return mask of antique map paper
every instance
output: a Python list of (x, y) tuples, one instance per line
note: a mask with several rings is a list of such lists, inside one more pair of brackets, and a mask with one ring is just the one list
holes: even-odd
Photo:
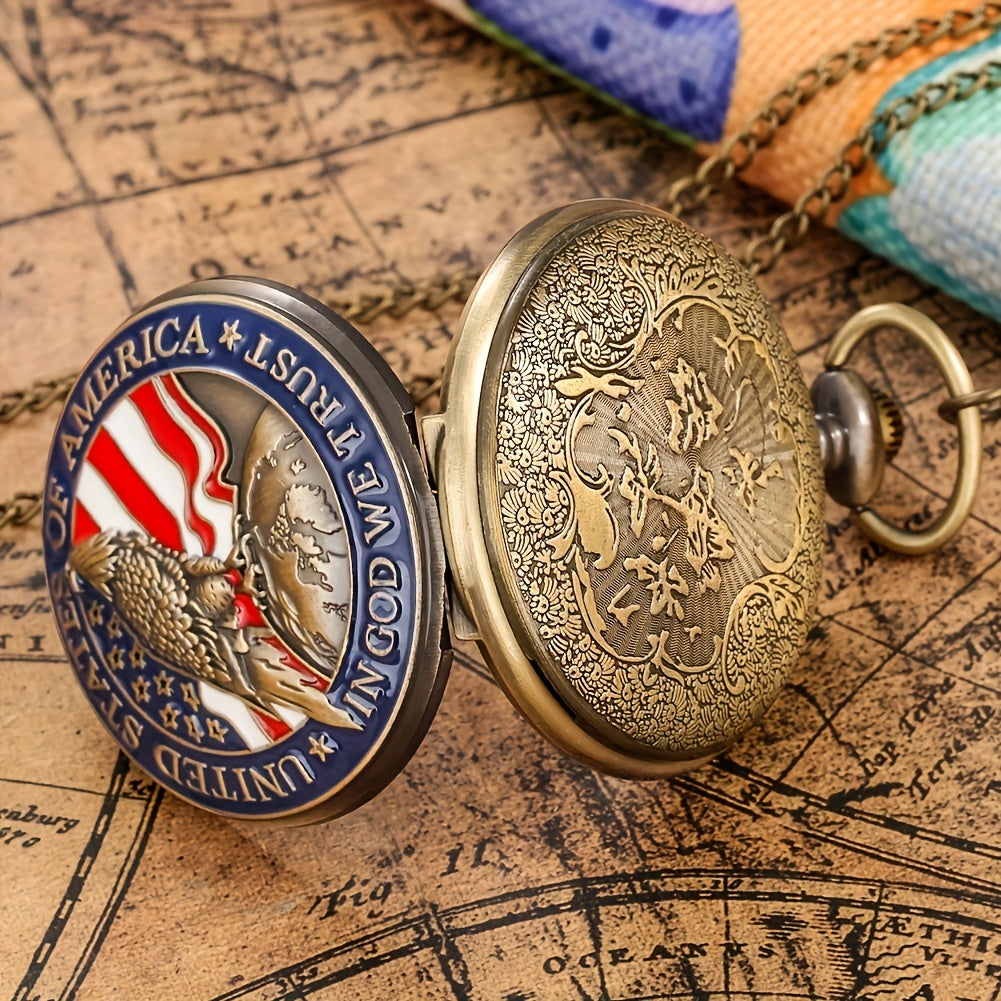
[[(414, 760), (382, 796), (339, 822), (307, 829), (265, 829), (221, 820), (164, 794), (120, 755), (77, 689), (50, 616), (36, 523), (0, 536), (0, 654), (4, 739), (0, 748), (0, 997), (27, 999), (544, 998), (993, 999), (1001, 998), (1001, 604), (1001, 492), (995, 486), (1001, 439), (988, 428), (984, 490), (966, 530), (941, 553), (911, 561), (866, 542), (832, 504), (819, 619), (800, 667), (761, 726), (714, 764), (674, 781), (643, 784), (603, 777), (561, 757), (514, 713), (473, 648), (460, 645), (441, 711)], [(86, 0), (0, 0), (0, 390), (77, 367), (136, 306), (193, 277), (229, 273), (264, 275), (327, 298), (483, 265), (522, 223), (565, 201), (602, 194), (657, 202), (693, 158), (416, 0), (138, 2)], [(831, 233), (819, 233), (785, 257), (763, 282), (811, 379), (830, 334), (862, 304), (898, 300), (925, 310), (953, 335), (981, 387), (1001, 381), (999, 329)], [(934, 414), (942, 393), (930, 361), (888, 334), (861, 361), (905, 406), (908, 439), (884, 490), (887, 514), (920, 523), (943, 506), (955, 467), (955, 433)], [(461, 308), (451, 305), (365, 328), (402, 378), (436, 374)], [(40, 488), (54, 408), (5, 426), (0, 441), (1, 495)], [(776, 204), (742, 188), (714, 200), (690, 220), (733, 249), (775, 217)]]

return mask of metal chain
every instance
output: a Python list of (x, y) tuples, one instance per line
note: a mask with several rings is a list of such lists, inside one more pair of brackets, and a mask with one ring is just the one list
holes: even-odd
[(909, 128), (923, 116), (934, 113), (953, 103), (966, 100), (982, 90), (994, 90), (1001, 86), (1001, 61), (990, 61), (975, 71), (957, 71), (943, 81), (930, 81), (910, 94), (893, 101), (884, 111), (869, 118), (856, 135), (842, 148), (816, 185), (801, 196), (792, 208), (775, 219), (767, 233), (750, 240), (744, 249), (741, 259), (753, 276), (768, 270), (783, 251), (799, 242), (805, 235), (814, 219), (822, 219), (832, 205), (846, 196), (852, 178), (862, 170), (873, 156), (885, 150), (895, 135)]
[[(54, 379), (39, 379), (23, 389), (0, 394), (0, 422), (9, 423), (25, 411), (36, 413), (65, 398), (77, 378), (77, 372), (71, 372)], [(42, 497), (41, 493), (23, 491), (0, 503), (0, 529), (10, 525), (25, 525), (40, 512)]]
[(1001, 24), (1001, 3), (984, 3), (970, 11), (953, 10), (940, 18), (918, 18), (906, 27), (887, 29), (874, 39), (854, 43), (845, 50), (825, 56), (814, 66), (800, 73), (774, 94), (737, 134), (727, 141), (720, 151), (706, 158), (692, 174), (677, 181), (669, 190), (665, 207), (671, 214), (680, 215), (704, 203), (711, 194), (721, 189), (752, 162), (759, 151), (771, 142), (781, 127), (789, 121), (798, 109), (809, 103), (821, 92), (838, 84), (852, 72), (863, 72), (880, 58), (894, 59), (915, 47), (926, 47), (945, 37), (957, 39), (978, 31), (991, 29)]
[(434, 277), (418, 283), (404, 283), (380, 293), (362, 293), (346, 299), (331, 298), (325, 301), (330, 307), (351, 321), (367, 324), (384, 315), (399, 319), (415, 309), (431, 312), (452, 301), (464, 301), (469, 295), (479, 277), (479, 271), (461, 270), (450, 275)]
[[(667, 209), (677, 215), (696, 206), (742, 171), (796, 111), (822, 90), (839, 82), (850, 72), (864, 70), (880, 57), (894, 58), (915, 45), (928, 45), (945, 36), (956, 38), (1001, 24), (1001, 4), (987, 3), (970, 12), (954, 11), (939, 19), (919, 18), (905, 29), (890, 29), (872, 41), (859, 43), (821, 60), (816, 66), (798, 75), (771, 99), (719, 153), (705, 160), (693, 174), (676, 182), (669, 193)], [(753, 276), (769, 269), (782, 252), (802, 239), (814, 218), (821, 218), (847, 191), (851, 179), (900, 132), (921, 118), (950, 104), (1001, 86), (1001, 62), (989, 62), (978, 71), (959, 71), (943, 82), (930, 82), (869, 119), (852, 140), (844, 146), (816, 186), (799, 198), (793, 208), (776, 219), (767, 233), (749, 241), (741, 257)], [(351, 321), (367, 324), (384, 315), (399, 319), (415, 310), (433, 311), (450, 302), (462, 302), (469, 296), (478, 278), (477, 272), (465, 268), (455, 273), (400, 285), (379, 293), (361, 293), (347, 298), (328, 298), (327, 305)], [(22, 389), (0, 394), (0, 423), (9, 423), (26, 411), (37, 413), (66, 398), (77, 377), (76, 371), (51, 379), (40, 379)], [(40, 512), (42, 494), (22, 491), (0, 504), (0, 527), (26, 524)], [(441, 389), (441, 377), (417, 376), (407, 387), (418, 406)]]
[(0, 529), (9, 525), (22, 525), (27, 523), (37, 515), (41, 508), (42, 498), (41, 492), (18, 492), (8, 500), (0, 503)]
[(25, 388), (0, 394), (0, 422), (6, 423), (12, 421), (26, 410), (37, 413), (45, 409), (52, 404), (65, 398), (77, 377), (77, 372), (70, 372), (54, 379), (39, 379)]

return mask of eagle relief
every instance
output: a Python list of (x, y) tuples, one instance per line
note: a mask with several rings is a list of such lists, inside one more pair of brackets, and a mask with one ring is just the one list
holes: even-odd
[(813, 445), (812, 429), (802, 426), (805, 392), (794, 358), (759, 292), (708, 240), (665, 217), (645, 215), (616, 219), (579, 234), (538, 276), (511, 334), (498, 383), (495, 471), (505, 563), (519, 594), (522, 627), (536, 632), (548, 657), (540, 666), (571, 708), (625, 738), (679, 757), (747, 728), (773, 697), (804, 638), (819, 581), (813, 558), (803, 554), (805, 534), (814, 532), (821, 487), (803, 457)]
[(347, 813), (379, 792), (409, 760), (440, 696), (450, 661), (442, 640), (444, 574), (429, 492), (398, 384), (351, 325), (291, 289), (254, 279), (226, 278), (199, 281), (160, 298), (137, 312), (108, 339), (72, 388), (50, 451), (43, 516), (46, 572), (62, 639), (78, 681), (99, 718), (129, 756), (169, 790), (195, 804), (237, 818), (306, 823)]
[[(195, 744), (263, 746), (298, 728), (307, 717), (334, 727), (360, 728), (351, 714), (326, 698), (343, 642), (352, 584), (340, 507), (328, 477), (309, 445), (277, 407), (265, 405), (245, 448), (245, 475), (237, 485), (225, 479), (232, 453), (222, 424), (201, 407), (172, 373), (142, 382), (108, 413), (84, 460), (76, 496), (73, 545), (65, 568), (71, 588), (80, 593), (85, 582), (108, 603), (118, 637), (130, 637), (131, 692), (140, 711), (161, 728), (182, 735)], [(146, 664), (160, 664), (160, 674), (150, 675)]]

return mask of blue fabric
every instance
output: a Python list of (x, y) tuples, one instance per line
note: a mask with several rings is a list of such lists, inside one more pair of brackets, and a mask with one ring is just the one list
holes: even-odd
[(698, 140), (715, 141), (722, 135), (733, 82), (740, 39), (740, 27), (736, 7), (715, 0), (689, 0), (676, 6), (650, 0), (470, 0), (470, 7), (553, 64), (642, 113)]

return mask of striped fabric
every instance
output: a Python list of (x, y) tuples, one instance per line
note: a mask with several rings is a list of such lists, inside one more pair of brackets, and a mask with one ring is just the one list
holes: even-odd
[[(954, 7), (975, 8), (947, 0), (840, 0), (836, 3), (804, 4), (795, 0), (433, 0), (436, 4), (591, 91), (670, 130), (672, 137), (707, 156), (742, 128), (770, 96), (823, 57), (897, 29), (942, 18)], [(1001, 168), (1001, 88), (987, 88), (900, 131), (881, 154), (852, 181), (846, 198), (829, 212), (826, 221), (916, 275), (1001, 321), (1001, 222), (997, 178)], [(995, 79), (1001, 72), (1001, 29), (981, 29), (954, 37), (929, 31), (928, 41), (848, 75), (800, 108), (741, 176), (791, 204), (818, 181), (839, 151), (874, 114), (933, 80), (942, 81), (958, 69), (980, 71), (992, 63)]]

